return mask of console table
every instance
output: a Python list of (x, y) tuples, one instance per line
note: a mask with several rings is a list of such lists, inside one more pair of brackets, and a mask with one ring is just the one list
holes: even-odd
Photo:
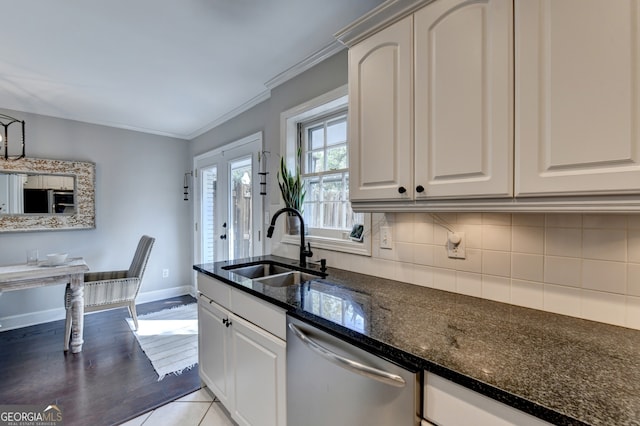
[(20, 264), (16, 265), (0, 266), (0, 292), (26, 289), (44, 286), (70, 283), (72, 294), (71, 306), (72, 316), (71, 352), (77, 353), (82, 351), (83, 339), (84, 297), (84, 275), (89, 269), (83, 258), (71, 258), (61, 265), (57, 266), (48, 266), (46, 261), (42, 261), (35, 265)]

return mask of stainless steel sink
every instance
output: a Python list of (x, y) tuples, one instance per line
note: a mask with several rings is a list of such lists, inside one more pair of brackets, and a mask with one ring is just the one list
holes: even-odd
[(302, 272), (298, 271), (289, 272), (257, 279), (256, 281), (265, 285), (275, 287), (283, 287), (303, 283), (314, 279), (318, 279), (319, 277), (315, 275)]
[(244, 265), (234, 265), (227, 267), (222, 268), (246, 278), (254, 279), (293, 271), (293, 269), (283, 266), (270, 263), (263, 263), (246, 266)]

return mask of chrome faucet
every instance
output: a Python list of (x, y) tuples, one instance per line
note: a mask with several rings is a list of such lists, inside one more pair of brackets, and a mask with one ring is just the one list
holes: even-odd
[(304, 225), (304, 220), (301, 213), (297, 210), (289, 207), (285, 207), (277, 211), (273, 216), (269, 227), (267, 231), (267, 237), (270, 238), (272, 237), (274, 231), (274, 227), (277, 219), (282, 213), (286, 212), (293, 213), (298, 216), (300, 223), (300, 237), (301, 241), (300, 245), (299, 262), (301, 267), (306, 267), (306, 258), (314, 255), (311, 250), (310, 243), (305, 246)]

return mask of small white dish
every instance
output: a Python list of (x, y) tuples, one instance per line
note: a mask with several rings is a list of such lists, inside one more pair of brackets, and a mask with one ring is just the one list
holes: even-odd
[(68, 254), (66, 253), (54, 253), (52, 254), (47, 254), (47, 262), (49, 266), (58, 266), (63, 264), (66, 262)]

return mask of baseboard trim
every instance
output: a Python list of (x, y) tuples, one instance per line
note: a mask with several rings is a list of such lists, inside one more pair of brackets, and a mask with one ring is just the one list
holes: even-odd
[[(0, 317), (0, 332), (55, 321), (64, 320), (66, 316), (64, 307), (40, 311), (4, 317)], [(136, 299), (136, 305), (189, 294), (196, 298), (196, 292), (194, 286), (186, 285), (171, 288), (140, 293)]]

